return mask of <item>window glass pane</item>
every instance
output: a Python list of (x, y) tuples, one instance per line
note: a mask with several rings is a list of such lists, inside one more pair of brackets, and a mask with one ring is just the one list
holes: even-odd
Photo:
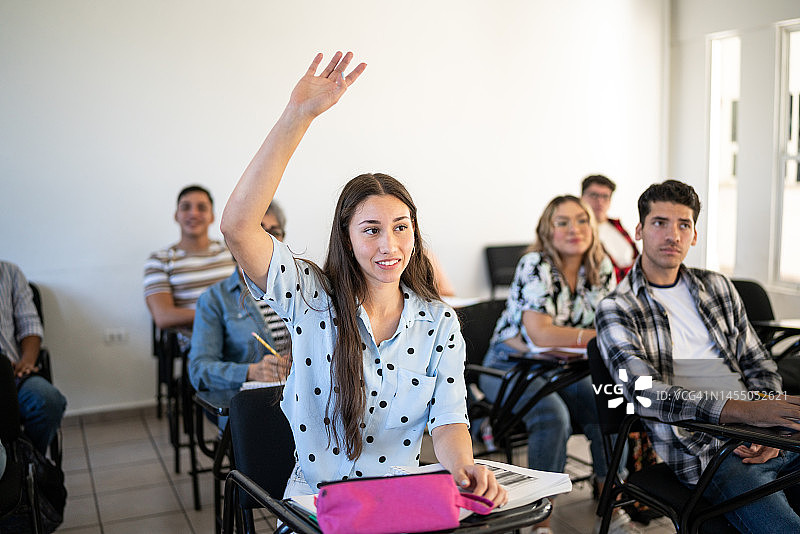
[(785, 120), (782, 151), (782, 185), (783, 183), (779, 274), (779, 279), (785, 282), (800, 283), (800, 247), (798, 239), (800, 232), (800, 165), (797, 164), (800, 145), (800, 66), (800, 29), (795, 29), (785, 34), (788, 39), (788, 47), (783, 49), (788, 51), (787, 71), (784, 75), (786, 79), (783, 107)]
[(734, 269), (736, 245), (737, 192), (736, 176), (738, 149), (737, 128), (736, 124), (740, 89), (740, 40), (737, 36), (711, 40), (710, 76), (708, 181), (709, 180), (707, 264), (708, 268), (732, 274)]

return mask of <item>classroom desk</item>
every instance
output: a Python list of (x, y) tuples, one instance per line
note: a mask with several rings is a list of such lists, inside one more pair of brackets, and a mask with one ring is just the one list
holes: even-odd
[[(745, 443), (755, 443), (793, 452), (800, 453), (800, 432), (779, 427), (764, 428), (741, 424), (722, 424), (718, 425), (689, 421), (676, 422), (675, 424), (690, 430), (705, 432), (726, 440), (735, 440)], [(699, 515), (695, 522), (699, 525), (708, 517), (729, 512), (751, 501), (800, 483), (800, 470), (783, 475), (768, 483), (739, 495), (715, 506), (711, 510)]]
[[(295, 532), (299, 534), (321, 534), (318, 525), (305, 514), (302, 514), (289, 506), (286, 500), (273, 499), (250, 479), (238, 471), (232, 471), (226, 480), (225, 489), (225, 505), (223, 525), (223, 533), (232, 533), (234, 524), (233, 504), (235, 486), (239, 486)], [(459, 527), (445, 531), (436, 531), (442, 534), (446, 533), (467, 534), (483, 534), (507, 532), (533, 525), (546, 519), (552, 511), (552, 503), (547, 499), (542, 499), (531, 504), (504, 511), (497, 512), (484, 516), (473, 514), (462, 521)]]
[(800, 335), (800, 319), (774, 319), (776, 320), (764, 321), (753, 321), (752, 324), (758, 327), (768, 328), (777, 331), (785, 331), (790, 333), (793, 335)]

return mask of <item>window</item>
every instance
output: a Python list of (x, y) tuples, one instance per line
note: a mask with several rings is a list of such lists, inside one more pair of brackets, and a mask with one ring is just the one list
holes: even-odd
[(708, 168), (709, 194), (708, 203), (708, 226), (707, 267), (730, 275), (734, 272), (736, 243), (737, 191), (736, 175), (738, 150), (737, 127), (737, 114), (740, 90), (740, 38), (728, 37), (710, 39), (710, 65)]
[(775, 277), (777, 282), (792, 285), (800, 284), (800, 213), (800, 36), (800, 22), (795, 22), (779, 27), (780, 53), (779, 142), (778, 151), (778, 170), (780, 181), (777, 190), (777, 237), (777, 261)]

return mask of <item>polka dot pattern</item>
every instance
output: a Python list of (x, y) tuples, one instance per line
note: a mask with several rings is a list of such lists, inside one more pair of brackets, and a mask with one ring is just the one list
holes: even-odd
[[(431, 427), (465, 421), (466, 408), (463, 379), (464, 347), (457, 318), (450, 308), (435, 299), (430, 303), (402, 285), (404, 309), (395, 333), (384, 341), (372, 337), (373, 326), (363, 308), (359, 308), (356, 323), (362, 336), (361, 346), (364, 369), (361, 385), (366, 394), (366, 406), (362, 421), (358, 421), (364, 446), (361, 456), (355, 461), (348, 459), (342, 441), (342, 427), (337, 428), (338, 440), (332, 438), (333, 401), (328, 395), (337, 395), (331, 381), (332, 361), (338, 322), (325, 287), (315, 272), (300, 260), (295, 270), (295, 260), (286, 246), (274, 240), (275, 250), (268, 277), (270, 304), (287, 324), (292, 336), (292, 351), (296, 358), (293, 372), (286, 384), (282, 406), (295, 432), (296, 447), (305, 476), (312, 487), (323, 481), (386, 475), (390, 465), (408, 465), (419, 461), (419, 440), (427, 424)], [(262, 296), (249, 284), (255, 297)]]

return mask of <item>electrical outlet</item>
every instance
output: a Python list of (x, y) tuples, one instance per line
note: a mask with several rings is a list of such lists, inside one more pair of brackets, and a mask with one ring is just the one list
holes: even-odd
[(121, 327), (116, 328), (106, 328), (104, 335), (104, 342), (109, 345), (120, 345), (128, 343), (129, 339), (129, 333), (126, 328)]

